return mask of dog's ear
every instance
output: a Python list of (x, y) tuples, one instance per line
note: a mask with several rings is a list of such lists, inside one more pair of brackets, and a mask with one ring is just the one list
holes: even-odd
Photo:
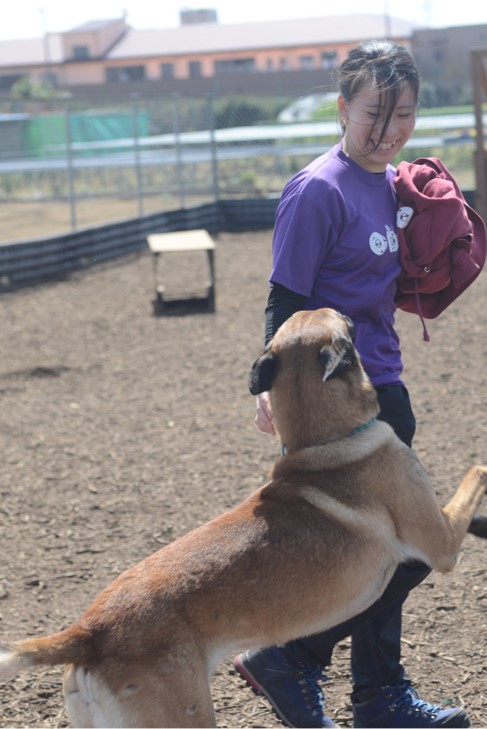
[(251, 394), (256, 395), (271, 389), (273, 380), (277, 366), (277, 359), (274, 354), (270, 352), (266, 352), (253, 363), (249, 376), (248, 384)]
[[(357, 356), (354, 347), (350, 340), (341, 336), (334, 346), (328, 346), (322, 347), (319, 354), (322, 371), (322, 378), (323, 382), (338, 376), (357, 363)], [(337, 350), (336, 344), (339, 345)]]
[(356, 341), (355, 340), (355, 326), (353, 322), (348, 316), (344, 315), (342, 315), (347, 325), (348, 331), (348, 333), (352, 342)]

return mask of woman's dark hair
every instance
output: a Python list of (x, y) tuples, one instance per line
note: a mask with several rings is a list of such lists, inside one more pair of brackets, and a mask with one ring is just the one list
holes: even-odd
[(377, 41), (373, 40), (351, 49), (338, 70), (338, 84), (339, 90), (345, 101), (350, 102), (361, 91), (365, 84), (372, 83), (379, 93), (380, 101), (380, 108), (377, 112), (377, 118), (383, 114), (384, 121), (378, 143), (381, 142), (400, 96), (406, 84), (410, 86), (416, 103), (418, 103), (420, 84), (419, 72), (409, 51), (404, 47), (388, 41)]

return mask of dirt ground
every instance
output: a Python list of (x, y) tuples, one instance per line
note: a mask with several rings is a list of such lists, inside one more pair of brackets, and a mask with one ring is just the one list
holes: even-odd
[[(72, 216), (68, 200), (40, 200), (34, 201), (0, 201), (0, 244), (33, 239), (45, 236), (65, 234), (72, 231)], [(139, 212), (136, 197), (119, 198), (107, 196), (94, 199), (78, 200), (73, 214), (76, 224), (76, 229), (105, 224), (137, 216)], [(178, 200), (173, 198), (164, 199), (160, 196), (146, 196), (143, 202), (143, 214), (149, 214), (163, 210), (174, 210), (180, 207)], [(198, 200), (193, 203), (198, 204), (208, 200)]]
[[(276, 441), (254, 429), (254, 400), (247, 390), (248, 369), (261, 348), (263, 315), (270, 264), (271, 232), (220, 236), (217, 242), (217, 311), (213, 314), (184, 311), (161, 317), (153, 316), (152, 262), (146, 253), (78, 273), (64, 280), (0, 295), (0, 445), (2, 456), (0, 486), (0, 641), (55, 631), (69, 624), (114, 576), (179, 535), (227, 509), (262, 484), (279, 449)], [(487, 277), (483, 273), (471, 288), (437, 320), (428, 324), (432, 342), (424, 344), (419, 320), (413, 315), (398, 314), (408, 382), (418, 420), (415, 449), (434, 480), (440, 499), (446, 499), (470, 464), (487, 461), (487, 368)], [(485, 544), (467, 535), (456, 570), (448, 576), (432, 575), (408, 597), (404, 613), (403, 660), (420, 694), (442, 705), (459, 704), (466, 706), (474, 726), (487, 726), (487, 561)], [(21, 675), (0, 688), (0, 727), (66, 727), (61, 698), (61, 669)], [(281, 726), (264, 701), (256, 696), (235, 676), (230, 659), (218, 669), (213, 686), (219, 727), (264, 727)], [(349, 642), (337, 645), (326, 688), (330, 716), (341, 726), (350, 727)], [(180, 265), (194, 276), (195, 260), (188, 256)]]

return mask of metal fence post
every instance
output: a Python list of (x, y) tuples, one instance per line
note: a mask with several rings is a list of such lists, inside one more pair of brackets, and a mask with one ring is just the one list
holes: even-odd
[(71, 228), (73, 231), (77, 230), (76, 204), (75, 187), (75, 171), (73, 163), (70, 110), (70, 103), (69, 99), (66, 99), (64, 105), (65, 134), (66, 140), (66, 156), (68, 187), (68, 191), (70, 210), (70, 214)]
[[(476, 137), (476, 147), (474, 151), (474, 163), (476, 186), (476, 209), (482, 217), (487, 218), (487, 154), (485, 150), (485, 138), (483, 116), (483, 107), (482, 90), (487, 88), (487, 74), (485, 70), (484, 60), (487, 60), (487, 51), (482, 49), (471, 49), (471, 61), (473, 85)], [(484, 98), (487, 93), (484, 91)]]
[(217, 203), (220, 199), (218, 167), (217, 144), (215, 134), (214, 98), (211, 93), (208, 97), (208, 125), (210, 136), (210, 147), (212, 171), (212, 185), (214, 199)]
[(138, 215), (143, 216), (143, 184), (141, 164), (140, 153), (140, 145), (139, 141), (140, 137), (139, 130), (139, 124), (138, 113), (139, 109), (138, 102), (138, 94), (134, 93), (131, 98), (132, 100), (132, 121), (133, 141), (136, 179), (136, 190)]
[(173, 129), (175, 144), (176, 170), (176, 174), (179, 196), (180, 207), (185, 209), (185, 196), (184, 175), (184, 171), (182, 153), (182, 149), (180, 137), (180, 122), (178, 102), (180, 96), (176, 93), (172, 93)]

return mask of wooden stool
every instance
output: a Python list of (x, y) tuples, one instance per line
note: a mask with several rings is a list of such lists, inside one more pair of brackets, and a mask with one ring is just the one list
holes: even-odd
[[(160, 314), (167, 308), (179, 304), (202, 305), (209, 311), (215, 311), (215, 270), (214, 263), (215, 243), (207, 231), (203, 229), (151, 234), (147, 237), (148, 244), (153, 256), (154, 283), (156, 295), (155, 307)], [(164, 296), (165, 289), (160, 280), (159, 258), (162, 253), (206, 251), (211, 281), (207, 284), (205, 296), (187, 296), (177, 299)]]

